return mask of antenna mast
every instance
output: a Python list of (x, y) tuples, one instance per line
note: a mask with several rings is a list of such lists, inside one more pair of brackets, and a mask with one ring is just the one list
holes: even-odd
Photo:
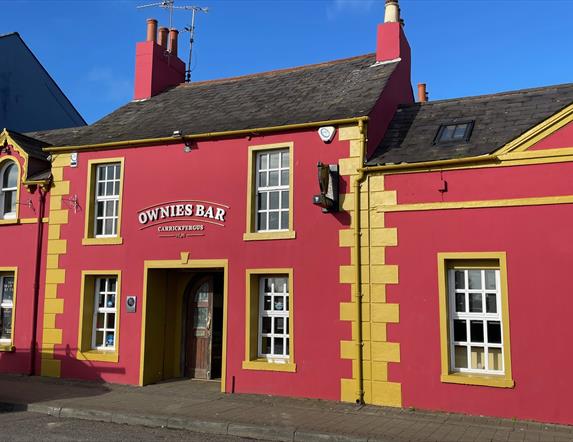
[(160, 2), (137, 6), (137, 9), (139, 9), (151, 7), (158, 7), (169, 10), (169, 29), (173, 28), (172, 24), (173, 22), (173, 12), (174, 8), (176, 8), (174, 5), (175, 0), (165, 0)]
[(137, 7), (138, 9), (152, 7), (158, 7), (169, 10), (169, 29), (173, 29), (173, 13), (175, 9), (186, 10), (190, 10), (192, 14), (190, 26), (185, 27), (184, 30), (190, 33), (190, 43), (188, 64), (185, 74), (185, 82), (191, 82), (191, 65), (195, 31), (195, 25), (196, 13), (199, 12), (208, 13), (208, 7), (203, 7), (187, 5), (181, 6), (175, 6), (175, 0), (164, 0), (164, 1), (143, 5)]
[(192, 10), (192, 14), (191, 25), (184, 28), (184, 30), (190, 33), (190, 43), (188, 64), (188, 68), (185, 74), (185, 81), (190, 83), (191, 79), (191, 72), (192, 52), (194, 40), (195, 28), (195, 17), (197, 12), (201, 12), (205, 13), (209, 12), (207, 7), (190, 6), (183, 6), (182, 9)]

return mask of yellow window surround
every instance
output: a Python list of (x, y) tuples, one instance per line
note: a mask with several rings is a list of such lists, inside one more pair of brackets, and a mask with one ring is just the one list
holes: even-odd
[[(81, 278), (80, 299), (80, 307), (78, 337), (78, 347), (76, 355), (77, 359), (81, 360), (111, 362), (117, 363), (119, 352), (120, 314), (122, 300), (121, 293), (121, 271), (117, 270), (88, 270), (82, 272)], [(95, 304), (95, 282), (97, 277), (103, 277), (106, 276), (117, 277), (116, 290), (117, 290), (115, 302), (116, 309), (115, 318), (115, 343), (113, 351), (96, 350), (92, 348), (93, 321)]]
[[(242, 369), (253, 370), (271, 371), (284, 372), (296, 372), (296, 364), (294, 360), (294, 351), (293, 294), (293, 268), (269, 268), (267, 269), (247, 269), (246, 274), (246, 300), (245, 333), (245, 359), (242, 364)], [(259, 282), (262, 277), (273, 277), (288, 277), (289, 303), (289, 360), (283, 363), (273, 362), (258, 356), (259, 318), (259, 303), (260, 291)]]
[[(88, 169), (85, 206), (85, 216), (84, 237), (81, 244), (88, 246), (95, 245), (115, 245), (122, 244), (123, 240), (121, 234), (122, 209), (123, 203), (124, 165), (124, 157), (93, 159), (88, 161)], [(120, 184), (118, 209), (117, 236), (111, 237), (96, 237), (94, 232), (95, 224), (95, 199), (96, 191), (95, 187), (97, 180), (95, 176), (96, 170), (98, 165), (107, 164), (120, 163)]]
[[(447, 383), (508, 388), (514, 387), (514, 381), (512, 377), (509, 320), (507, 273), (506, 252), (485, 252), (461, 253), (438, 253), (439, 308), (440, 318), (441, 364), (441, 381)], [(452, 372), (451, 368), (448, 299), (448, 270), (456, 268), (463, 269), (488, 269), (499, 270), (500, 278), (501, 313), (504, 373), (499, 375)]]
[[(295, 239), (296, 235), (293, 226), (294, 211), (293, 208), (294, 146), (294, 142), (285, 142), (272, 144), (249, 146), (248, 157), (247, 188), (246, 231), (243, 236), (244, 241), (261, 240)], [(257, 209), (256, 196), (256, 170), (257, 172), (256, 159), (257, 153), (264, 151), (280, 150), (278, 149), (289, 149), (289, 223), (288, 230), (274, 231), (256, 231), (256, 215)]]
[(14, 280), (12, 306), (11, 331), (11, 343), (0, 343), (0, 352), (10, 352), (15, 351), (14, 340), (15, 320), (17, 289), (17, 281), (18, 267), (0, 267), (0, 274), (5, 274), (2, 276), (13, 276)]

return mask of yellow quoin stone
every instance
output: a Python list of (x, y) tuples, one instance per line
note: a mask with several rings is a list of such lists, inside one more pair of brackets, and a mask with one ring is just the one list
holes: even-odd
[(62, 344), (62, 329), (56, 328), (56, 316), (64, 312), (64, 299), (58, 298), (58, 287), (66, 282), (66, 270), (59, 268), (59, 257), (67, 252), (67, 241), (61, 238), (61, 225), (67, 224), (69, 216), (67, 208), (62, 209), (62, 196), (70, 193), (70, 182), (64, 180), (64, 168), (70, 164), (70, 154), (52, 155), (52, 171), (53, 181), (50, 193), (50, 203), (48, 217), (48, 233), (46, 269), (46, 281), (44, 293), (44, 312), (42, 326), (42, 341), (40, 349), (41, 361), (41, 376), (60, 377), (61, 371), (61, 362), (53, 357), (55, 345)]
[[(386, 302), (386, 287), (390, 284), (397, 284), (399, 280), (399, 270), (397, 266), (386, 263), (386, 248), (398, 246), (398, 229), (386, 227), (383, 206), (398, 204), (396, 191), (386, 190), (384, 186), (384, 175), (374, 174), (368, 176), (361, 185), (360, 200), (360, 243), (361, 277), (362, 346), (357, 345), (358, 326), (357, 319), (355, 289), (356, 285), (355, 264), (355, 234), (354, 193), (341, 194), (340, 208), (350, 214), (351, 226), (339, 231), (339, 246), (350, 249), (351, 265), (341, 265), (339, 272), (340, 283), (349, 284), (352, 289), (351, 295), (340, 304), (340, 320), (350, 322), (353, 341), (343, 340), (340, 344), (340, 354), (342, 359), (352, 360), (352, 379), (341, 379), (341, 401), (354, 402), (359, 396), (359, 384), (358, 380), (359, 368), (359, 349), (362, 349), (362, 364), (363, 396), (366, 403), (378, 405), (401, 407), (402, 403), (401, 383), (388, 381), (388, 364), (400, 363), (400, 343), (388, 342), (388, 324), (398, 324), (400, 319), (399, 304)], [(349, 157), (339, 161), (341, 175), (349, 177), (351, 184), (349, 192), (352, 192), (358, 169), (362, 163), (362, 144), (359, 140), (361, 135), (358, 126), (339, 129), (339, 140), (349, 140)]]

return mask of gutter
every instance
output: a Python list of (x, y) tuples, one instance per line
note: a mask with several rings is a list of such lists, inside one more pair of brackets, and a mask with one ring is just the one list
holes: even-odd
[(91, 150), (128, 148), (148, 145), (170, 143), (181, 143), (187, 141), (203, 139), (249, 135), (261, 134), (282, 131), (286, 131), (324, 126), (329, 125), (339, 125), (357, 123), (363, 122), (368, 120), (368, 116), (355, 117), (342, 119), (328, 120), (313, 122), (256, 128), (226, 131), (210, 132), (188, 135), (131, 140), (74, 146), (51, 147), (43, 148), (44, 151), (51, 153)]
[(487, 154), (489, 155), (442, 160), (438, 160), (413, 163), (389, 164), (373, 166), (367, 166), (359, 169), (359, 172), (369, 173), (371, 172), (400, 171), (424, 169), (432, 169), (441, 167), (469, 165), (481, 163), (494, 162), (499, 162), (500, 160), (498, 155), (494, 154)]
[(43, 236), (44, 234), (43, 218), (45, 210), (46, 192), (39, 185), (38, 189), (39, 195), (39, 206), (37, 224), (37, 243), (36, 248), (35, 271), (33, 291), (34, 301), (33, 305), (32, 326), (30, 353), (31, 358), (29, 375), (34, 376), (36, 373), (37, 337), (38, 316), (40, 295), (40, 278), (42, 255)]
[[(363, 364), (363, 345), (362, 322), (362, 286), (361, 263), (361, 234), (360, 230), (361, 220), (360, 193), (361, 189), (361, 185), (367, 177), (367, 170), (360, 168), (354, 182), (354, 211), (355, 215), (354, 234), (355, 289), (354, 294), (356, 310), (357, 325), (356, 330), (357, 360), (357, 380), (356, 405), (364, 405), (364, 387)], [(359, 120), (358, 123), (361, 136), (360, 142), (361, 144), (361, 164), (363, 164), (366, 147), (366, 128), (364, 120)]]

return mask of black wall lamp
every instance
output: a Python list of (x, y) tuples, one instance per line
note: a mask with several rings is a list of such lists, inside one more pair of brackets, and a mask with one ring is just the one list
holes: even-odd
[(9, 145), (6, 139), (4, 142), (4, 143), (0, 149), (0, 153), (4, 153), (8, 154), (12, 153), (10, 149), (14, 147), (10, 144)]
[(318, 162), (317, 166), (318, 170), (318, 181), (321, 194), (313, 196), (313, 204), (322, 207), (323, 213), (338, 212), (339, 208), (339, 170), (338, 165), (329, 165)]

